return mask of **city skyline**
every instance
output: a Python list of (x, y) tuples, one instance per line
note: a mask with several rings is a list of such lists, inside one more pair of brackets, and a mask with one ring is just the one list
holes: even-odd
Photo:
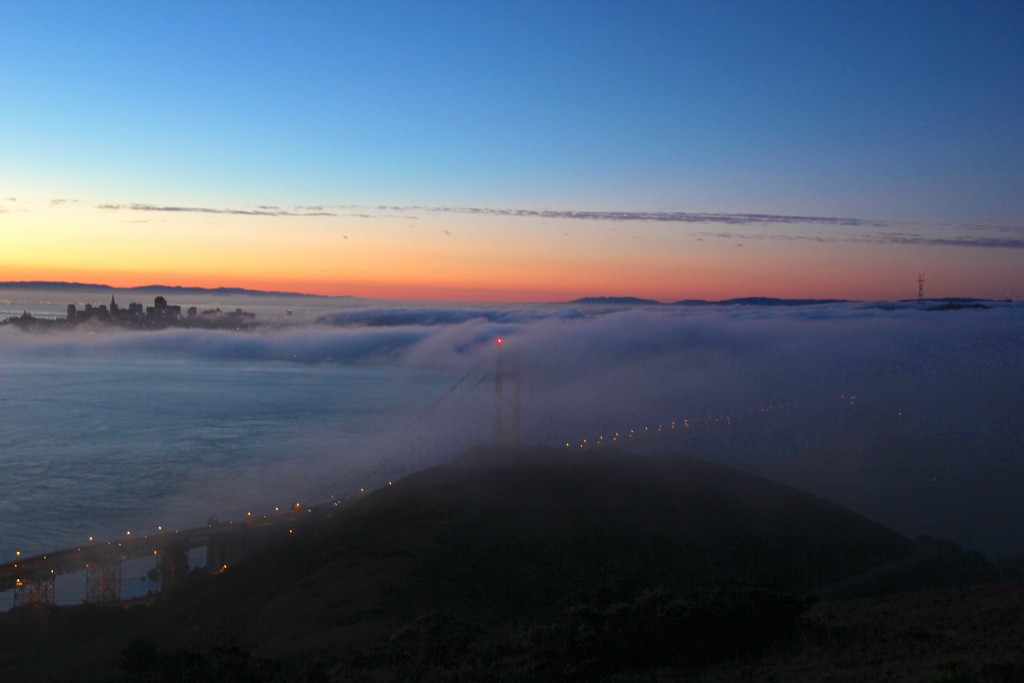
[(617, 3), (422, 3), (170, 6), (113, 2), (78, 4), (42, 2), (4, 7), (10, 38), (0, 48), (8, 97), (0, 128), (6, 162), (0, 165), (0, 280), (80, 280), (122, 287), (161, 284), (429, 300), (556, 301), (585, 296), (636, 296), (664, 301), (759, 296), (861, 299), (914, 298), (921, 270), (930, 296), (1004, 297), (1024, 292), (1024, 131), (1024, 57), (1016, 47), (1024, 9), (1015, 3)]

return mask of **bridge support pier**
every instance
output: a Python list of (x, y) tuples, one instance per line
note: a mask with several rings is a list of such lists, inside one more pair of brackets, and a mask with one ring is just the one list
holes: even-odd
[(13, 594), (13, 607), (29, 606), (37, 609), (50, 607), (54, 605), (55, 574), (48, 577), (22, 580), (17, 580)]
[(188, 549), (187, 545), (167, 547), (158, 555), (157, 569), (160, 582), (160, 591), (164, 592), (172, 589), (184, 581), (188, 573)]
[(121, 595), (121, 562), (119, 558), (112, 560), (89, 564), (86, 568), (86, 602), (99, 604), (119, 602)]

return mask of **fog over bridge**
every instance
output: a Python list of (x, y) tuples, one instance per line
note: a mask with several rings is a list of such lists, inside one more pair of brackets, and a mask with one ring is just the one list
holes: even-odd
[[(153, 558), (155, 566), (148, 575), (156, 580), (159, 594), (174, 590), (194, 571), (212, 573), (228, 571), (231, 566), (271, 545), (283, 541), (362, 497), (371, 488), (392, 486), (394, 480), (416, 468), (415, 463), (402, 461), (410, 455), (399, 453), (370, 455), (338, 480), (327, 485), (311, 504), (295, 504), (291, 507), (223, 522), (211, 517), (206, 525), (170, 531), (158, 527), (155, 534), (126, 533), (121, 539), (90, 542), (29, 557), (19, 556), (0, 565), (0, 592), (13, 591), (13, 605), (43, 608), (54, 605), (57, 576), (85, 572), (85, 603), (120, 603), (122, 563)], [(448, 409), (470, 396), (490, 378), (494, 385), (494, 440), (498, 443), (518, 443), (520, 439), (520, 380), (517, 356), (506, 349), (504, 339), (498, 339), (496, 362), (474, 382), (471, 378), (482, 371), (478, 363), (419, 416), (434, 419), (440, 408)], [(564, 447), (571, 450), (639, 446), (662, 439), (675, 439), (707, 430), (732, 426), (732, 416), (726, 414), (685, 417), (564, 441)], [(769, 416), (793, 408), (793, 404), (775, 404), (751, 409), (749, 414)], [(206, 553), (202, 566), (190, 566), (190, 557), (196, 549)], [(852, 405), (854, 396), (833, 397)], [(422, 419), (414, 431), (421, 434)], [(337, 498), (332, 492), (346, 491)]]

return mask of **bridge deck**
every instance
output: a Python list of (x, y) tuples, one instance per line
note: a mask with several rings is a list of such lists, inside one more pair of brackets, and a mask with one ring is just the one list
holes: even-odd
[(280, 529), (282, 539), (293, 531), (294, 527), (324, 516), (335, 510), (339, 503), (334, 502), (296, 511), (283, 511), (187, 529), (139, 536), (127, 536), (123, 539), (91, 543), (38, 555), (16, 559), (0, 565), (0, 592), (13, 589), (24, 583), (46, 579), (53, 576), (83, 571), (92, 566), (137, 559), (177, 550), (205, 547), (247, 534), (258, 533), (261, 538), (268, 538)]

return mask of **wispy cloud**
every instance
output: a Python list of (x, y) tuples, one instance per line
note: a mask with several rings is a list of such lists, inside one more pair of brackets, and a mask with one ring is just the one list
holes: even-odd
[(894, 227), (893, 223), (872, 219), (847, 217), (811, 216), (793, 214), (721, 213), (672, 211), (662, 212), (636, 211), (552, 210), (475, 207), (375, 205), (295, 206), (284, 208), (274, 205), (258, 205), (254, 208), (225, 208), (157, 205), (145, 203), (108, 204), (99, 205), (99, 209), (115, 211), (121, 210), (155, 212), (221, 214), (261, 216), (336, 216), (343, 214), (364, 218), (374, 217), (367, 210), (387, 212), (396, 217), (409, 218), (408, 213), (419, 212), (504, 217), (591, 221), (750, 225), (781, 224), (806, 224), (871, 227)]
[(779, 214), (741, 213), (714, 213), (677, 211), (659, 212), (633, 211), (553, 210), (512, 209), (504, 208), (404, 206), (392, 206), (380, 205), (373, 208), (383, 211), (408, 212), (412, 211), (508, 217), (556, 219), (592, 221), (696, 223), (708, 223), (742, 225), (755, 224), (807, 224), (882, 227), (892, 227), (892, 223), (873, 219)]
[(296, 217), (325, 217), (336, 216), (336, 213), (323, 210), (322, 207), (296, 207), (290, 210), (272, 206), (262, 205), (252, 209), (222, 208), (178, 206), (163, 206), (148, 204), (133, 203), (131, 204), (102, 204), (97, 207), (103, 210), (118, 211), (122, 210), (152, 212), (216, 214), (281, 217), (285, 216)]
[(967, 230), (976, 231), (993, 232), (999, 234), (1019, 234), (1024, 235), (1024, 226), (995, 225), (963, 224), (955, 227), (963, 228)]
[[(640, 211), (548, 210), (472, 207), (449, 207), (376, 205), (372, 207), (357, 207), (399, 214), (410, 212), (442, 213), (505, 217), (555, 219), (584, 221), (639, 222), (764, 226), (779, 225), (809, 225), (887, 229), (905, 228), (909, 226), (926, 226), (931, 228), (1012, 235), (1024, 235), (1024, 226), (1015, 225), (955, 224), (930, 224), (856, 217), (820, 216), (796, 214), (742, 213), (667, 211), (650, 212)], [(776, 233), (729, 234), (730, 238), (825, 242), (838, 241), (872, 241), (895, 244), (901, 243), (1004, 248), (1020, 248), (1020, 239), (1000, 240), (967, 236), (940, 238), (922, 234), (893, 232), (866, 235), (861, 238), (803, 235)], [(701, 233), (707, 236), (726, 236), (728, 233)]]
[[(1013, 249), (1024, 249), (1024, 238), (982, 237), (971, 235), (948, 236), (944, 237), (932, 236), (919, 233), (895, 232), (885, 232), (852, 236), (835, 235), (829, 236), (767, 233), (702, 232), (698, 236), (728, 240), (735, 240), (834, 243), (847, 243), (924, 246), (943, 246), (964, 248)], [(996, 233), (1013, 234), (1011, 229), (994, 229)]]
[(883, 233), (871, 239), (866, 239), (862, 241), (887, 244), (935, 246), (970, 247), (1008, 249), (1024, 249), (1024, 239), (964, 236), (942, 237), (933, 237), (924, 235), (908, 233)]
[[(1024, 226), (967, 224), (952, 225), (937, 224), (929, 225), (864, 218), (792, 214), (655, 211), (538, 210), (530, 209), (407, 205), (294, 205), (287, 207), (262, 203), (252, 208), (224, 208), (127, 203), (98, 205), (100, 210), (157, 213), (186, 213), (272, 217), (350, 217), (368, 219), (384, 216), (393, 218), (416, 219), (415, 213), (447, 214), (471, 216), (597, 222), (617, 222), (702, 225), (747, 226), (752, 229), (743, 232), (709, 231), (696, 233), (697, 239), (714, 238), (732, 240), (832, 243), (850, 243), (996, 249), (1024, 249)], [(823, 234), (794, 234), (767, 228), (790, 225), (819, 226), (826, 228), (862, 228), (860, 232), (830, 230)], [(57, 206), (69, 200), (52, 200), (51, 204)], [(908, 231), (908, 227), (926, 228), (928, 230)]]
[(764, 240), (790, 242), (814, 242), (823, 243), (843, 241), (855, 241), (857, 240), (810, 235), (794, 235), (774, 233), (752, 233), (718, 232), (702, 231), (704, 232), (697, 233), (698, 237), (704, 237), (728, 240)]

